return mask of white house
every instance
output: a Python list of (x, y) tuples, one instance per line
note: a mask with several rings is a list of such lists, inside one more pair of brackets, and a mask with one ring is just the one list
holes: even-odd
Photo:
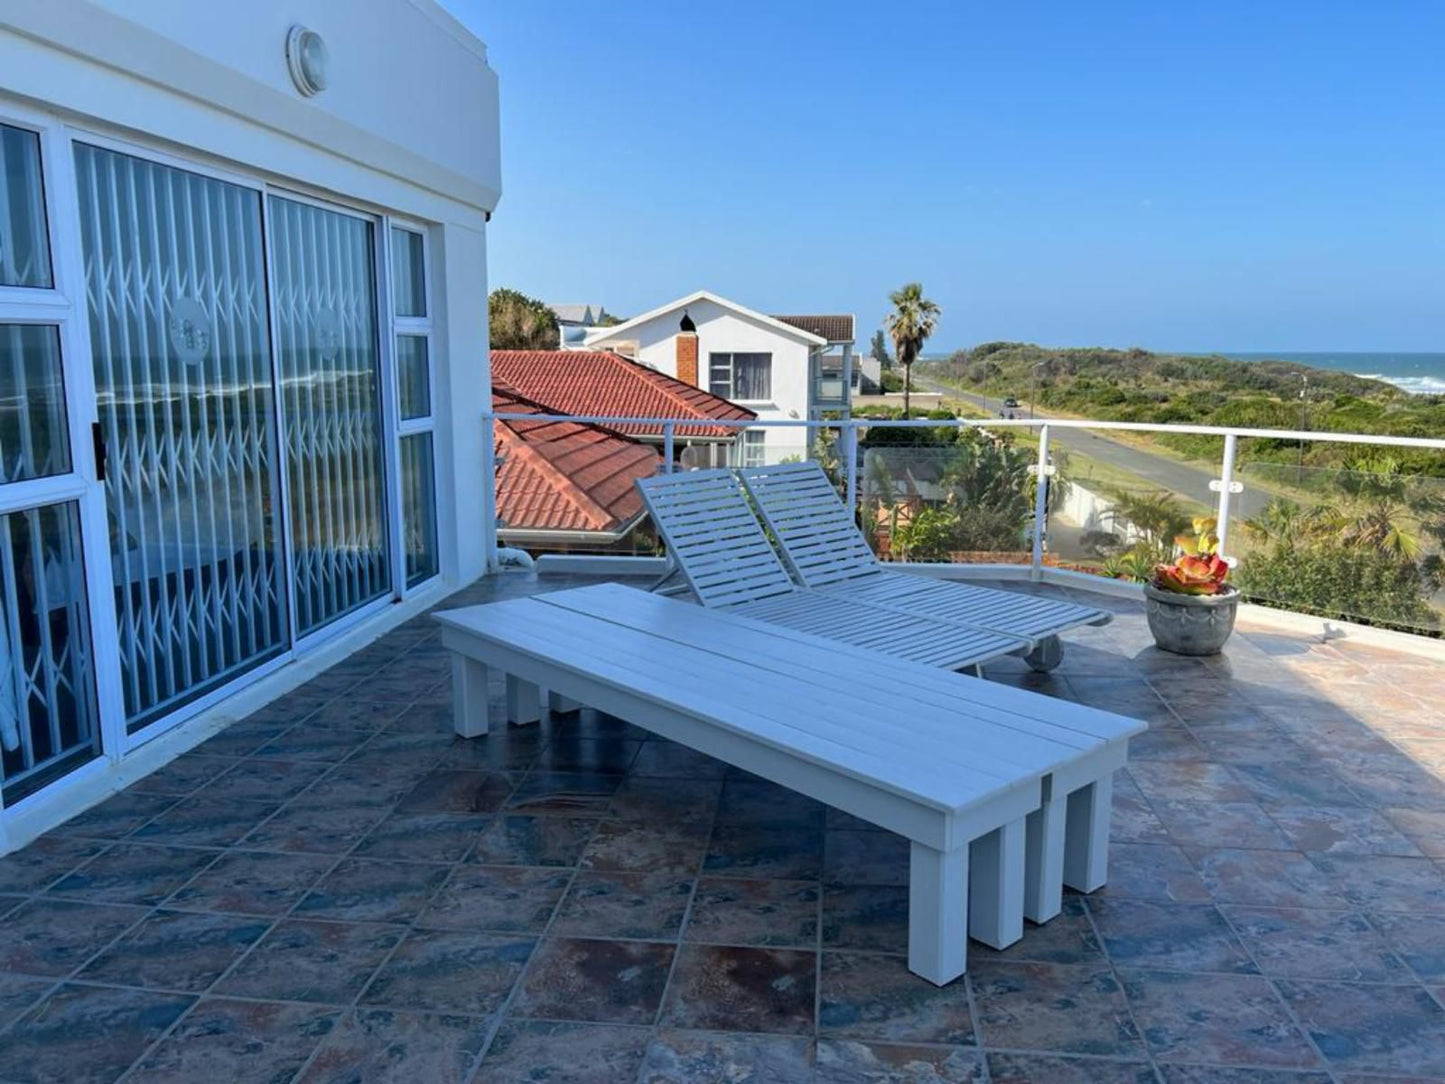
[[(750, 409), (762, 420), (814, 420), (827, 411), (848, 411), (853, 341), (853, 317), (848, 315), (802, 316), (769, 316), (702, 289), (613, 327), (588, 329), (583, 347), (612, 350)], [(747, 465), (775, 462), (805, 453), (807, 441), (804, 427), (772, 427), (746, 431), (740, 459)]]
[(256, 0), (234, 5), (178, 0), (48, 0), (0, 8), (0, 569), (0, 853), (137, 777), (486, 570), (494, 542), (488, 435), (478, 421), (487, 405), (486, 225), (500, 194), (497, 82), (481, 42), (431, 0)]

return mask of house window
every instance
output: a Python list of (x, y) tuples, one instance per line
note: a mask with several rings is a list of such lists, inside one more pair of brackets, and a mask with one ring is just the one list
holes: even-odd
[(435, 486), (433, 397), (431, 393), (432, 368), (430, 347), (432, 326), (427, 301), (426, 236), (417, 230), (395, 226), (390, 229), (393, 288), (394, 337), (398, 390), (400, 484), (405, 582), (409, 589), (439, 574)]
[(742, 435), (743, 439), (742, 448), (742, 465), (747, 468), (763, 466), (766, 461), (765, 454), (766, 432), (762, 430), (745, 430)]
[(768, 353), (710, 353), (709, 358), (709, 390), (714, 394), (729, 400), (762, 401), (771, 399), (771, 369), (772, 355)]
[(39, 137), (36, 133), (0, 124), (0, 286), (50, 288), (53, 284), (42, 181)]

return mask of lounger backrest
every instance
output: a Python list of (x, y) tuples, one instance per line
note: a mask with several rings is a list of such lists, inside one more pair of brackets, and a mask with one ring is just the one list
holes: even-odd
[(876, 558), (823, 470), (815, 461), (744, 469), (738, 473), (772, 534), (776, 537), (790, 570), (803, 586), (814, 588), (878, 571)]
[(786, 594), (797, 589), (754, 514), (743, 490), (729, 470), (711, 469), (638, 479), (635, 483), (661, 537), (695, 594), (706, 607), (722, 607)]

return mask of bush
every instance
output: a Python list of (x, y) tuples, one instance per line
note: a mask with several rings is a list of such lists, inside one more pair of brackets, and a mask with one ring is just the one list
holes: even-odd
[(1234, 580), (1246, 597), (1282, 604), (1301, 611), (1342, 620), (1356, 620), (1430, 629), (1440, 628), (1440, 615), (1429, 605), (1429, 598), (1441, 588), (1442, 574), (1437, 560), (1418, 562), (1364, 547), (1349, 547), (1322, 541), (1299, 547), (1277, 544), (1267, 551), (1249, 556), (1241, 563)]
[(883, 370), (880, 375), (881, 387), (885, 393), (901, 393), (904, 388), (904, 382), (902, 376), (891, 370)]

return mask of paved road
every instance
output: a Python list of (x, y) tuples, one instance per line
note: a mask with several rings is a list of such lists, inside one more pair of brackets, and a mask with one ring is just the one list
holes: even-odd
[[(1050, 430), (1050, 440), (1064, 449), (1131, 473), (1153, 484), (1198, 502), (1213, 505), (1217, 498), (1209, 489), (1209, 481), (1218, 476), (1217, 472), (1188, 465), (1085, 430), (1063, 428)], [(1004, 409), (1002, 400), (962, 391), (915, 375), (915, 384), (925, 390), (970, 402), (996, 416)], [(1237, 515), (1247, 518), (1257, 515), (1271, 499), (1269, 494), (1247, 488), (1244, 492), (1236, 495), (1231, 506), (1231, 523)], [(1037, 411), (1035, 416), (1046, 417), (1045, 411)]]

